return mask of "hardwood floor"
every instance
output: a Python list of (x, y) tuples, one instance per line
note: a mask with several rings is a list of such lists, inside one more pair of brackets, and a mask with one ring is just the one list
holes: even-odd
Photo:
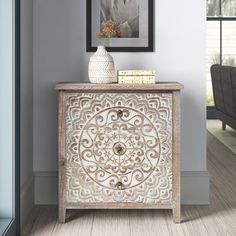
[(182, 218), (183, 222), (179, 225), (173, 223), (171, 210), (74, 210), (68, 211), (69, 218), (67, 224), (57, 224), (57, 206), (36, 206), (22, 235), (29, 236), (33, 235), (38, 236), (93, 236), (142, 236), (196, 236), (236, 236), (236, 156), (208, 132), (208, 146), (207, 150), (208, 156), (208, 168), (211, 179), (211, 204), (208, 206), (182, 206)]

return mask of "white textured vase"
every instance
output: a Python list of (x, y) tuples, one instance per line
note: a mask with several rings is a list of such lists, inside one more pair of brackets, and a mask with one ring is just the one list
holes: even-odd
[(114, 62), (112, 57), (106, 50), (104, 46), (98, 46), (97, 50), (94, 55), (91, 56), (89, 63), (89, 72), (88, 70), (89, 75), (89, 79), (91, 82), (92, 83), (110, 83), (114, 82), (115, 78), (115, 69)]

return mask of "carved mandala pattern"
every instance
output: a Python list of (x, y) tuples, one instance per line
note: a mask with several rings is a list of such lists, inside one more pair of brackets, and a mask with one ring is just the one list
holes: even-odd
[(134, 94), (92, 93), (88, 94), (68, 93), (66, 96), (66, 201), (71, 203), (108, 202), (170, 203), (172, 199), (172, 95), (164, 93), (162, 94)]

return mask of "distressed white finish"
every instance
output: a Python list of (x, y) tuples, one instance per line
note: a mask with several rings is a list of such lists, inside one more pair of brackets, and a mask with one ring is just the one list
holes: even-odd
[(66, 191), (66, 201), (69, 203), (124, 202), (155, 203), (170, 204), (172, 200), (172, 94), (110, 94), (92, 93), (88, 94), (78, 93), (66, 93), (66, 104)]
[(127, 208), (156, 209), (172, 209), (174, 222), (179, 224), (181, 219), (180, 200), (180, 92), (184, 86), (176, 82), (171, 83), (157, 83), (153, 85), (137, 85), (131, 90), (130, 86), (117, 84), (103, 85), (72, 83), (61, 83), (56, 85), (55, 89), (59, 91), (59, 108), (58, 112), (59, 118), (58, 128), (59, 138), (59, 176), (58, 180), (59, 186), (59, 222), (64, 223), (66, 218), (66, 210), (78, 208), (96, 208), (123, 209)]

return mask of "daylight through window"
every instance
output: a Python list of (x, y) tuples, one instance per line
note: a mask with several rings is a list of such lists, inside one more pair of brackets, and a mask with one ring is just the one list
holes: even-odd
[(213, 96), (212, 92), (212, 88), (210, 72), (210, 66), (213, 64), (219, 64), (236, 66), (236, 0), (207, 0), (207, 106), (214, 106)]

